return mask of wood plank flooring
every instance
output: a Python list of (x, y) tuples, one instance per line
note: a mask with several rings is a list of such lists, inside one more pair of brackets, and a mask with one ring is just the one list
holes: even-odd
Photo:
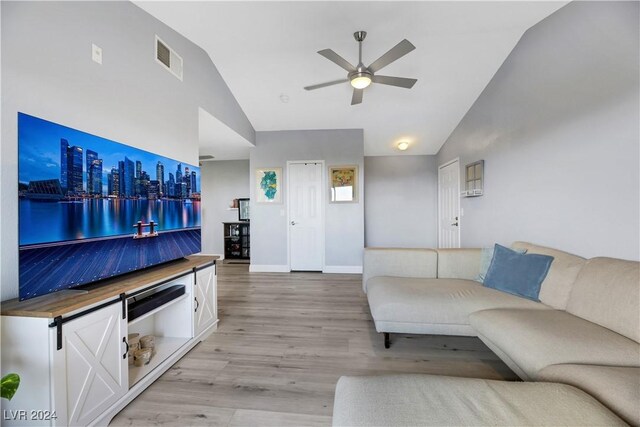
[(341, 375), (375, 375), (397, 373), (424, 373), (512, 380), (517, 378), (479, 339), (470, 337), (418, 336), (392, 334), (392, 347), (385, 351), (381, 334), (376, 333), (362, 289), (360, 275), (330, 275), (315, 273), (248, 273), (248, 265), (222, 264), (218, 270), (219, 329), (207, 340), (199, 344), (113, 419), (111, 426), (127, 425), (292, 426), (330, 426), (335, 384)]

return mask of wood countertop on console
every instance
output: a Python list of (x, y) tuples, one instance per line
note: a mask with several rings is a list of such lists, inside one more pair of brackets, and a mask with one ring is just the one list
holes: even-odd
[(43, 296), (21, 301), (17, 299), (8, 300), (1, 303), (1, 316), (14, 316), (48, 318), (53, 318), (64, 315), (94, 304), (117, 297), (122, 294), (144, 286), (150, 286), (185, 275), (195, 268), (197, 269), (214, 264), (219, 257), (215, 256), (204, 256), (194, 255), (161, 265), (103, 280), (82, 287), (89, 292), (73, 294), (58, 292)]

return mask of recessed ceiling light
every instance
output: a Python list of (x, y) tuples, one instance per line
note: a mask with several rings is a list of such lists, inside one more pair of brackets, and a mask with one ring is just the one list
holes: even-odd
[(397, 147), (400, 151), (404, 151), (408, 149), (409, 147), (409, 142), (406, 141), (402, 141), (397, 144)]

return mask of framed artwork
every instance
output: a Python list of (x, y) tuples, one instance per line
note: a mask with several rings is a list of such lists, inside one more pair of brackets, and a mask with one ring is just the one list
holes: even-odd
[(348, 166), (335, 166), (329, 168), (330, 192), (330, 203), (342, 203), (357, 202), (358, 198), (357, 190), (358, 188), (358, 165), (350, 165)]
[(256, 203), (282, 203), (282, 168), (278, 167), (274, 167), (270, 168), (260, 168), (256, 169)]

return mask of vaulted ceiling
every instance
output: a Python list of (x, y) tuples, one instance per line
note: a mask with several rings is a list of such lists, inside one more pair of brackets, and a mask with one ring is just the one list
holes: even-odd
[[(530, 1), (500, 2), (443, 2), (354, 1), (294, 2), (137, 1), (136, 4), (207, 51), (256, 130), (363, 128), (365, 137), (365, 155), (388, 155), (401, 154), (394, 146), (401, 140), (410, 141), (410, 147), (405, 154), (436, 154), (485, 87), (526, 30), (567, 3)], [(329, 47), (352, 63), (357, 63), (358, 48), (352, 33), (364, 29), (368, 34), (363, 46), (363, 62), (368, 65), (405, 37), (417, 47), (414, 51), (385, 68), (380, 74), (418, 78), (413, 90), (373, 84), (365, 90), (363, 104), (350, 106), (352, 87), (347, 83), (307, 92), (304, 86), (346, 77), (347, 72), (315, 52)], [(219, 124), (203, 131), (202, 146), (213, 143), (220, 128)], [(223, 158), (244, 157), (248, 151), (228, 149)]]

